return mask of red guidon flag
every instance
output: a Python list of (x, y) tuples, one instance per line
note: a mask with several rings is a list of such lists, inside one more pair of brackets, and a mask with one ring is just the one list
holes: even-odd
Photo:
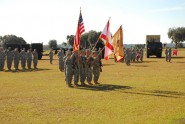
[(82, 16), (81, 11), (80, 9), (80, 13), (77, 27), (76, 35), (74, 36), (74, 40), (73, 51), (79, 50), (80, 44), (80, 37), (83, 32), (85, 32), (85, 29)]
[(105, 52), (104, 56), (105, 60), (108, 60), (109, 59), (109, 55), (112, 54), (114, 49), (113, 48), (112, 42), (111, 40), (110, 25), (110, 24), (109, 19), (103, 31), (100, 36), (100, 38), (103, 42), (105, 46)]

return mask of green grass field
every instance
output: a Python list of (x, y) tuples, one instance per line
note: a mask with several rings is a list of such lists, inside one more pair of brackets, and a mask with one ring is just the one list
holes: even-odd
[(39, 61), (37, 71), (13, 72), (0, 72), (0, 123), (5, 124), (47, 124), (93, 124), (185, 124), (185, 50), (180, 49), (177, 57), (172, 58), (172, 63), (167, 63), (164, 58), (144, 58), (144, 63), (131, 63), (131, 66), (128, 66), (124, 63), (115, 63), (113, 59), (106, 61), (102, 61), (104, 66), (99, 81), (102, 84), (98, 85), (84, 87), (68, 88), (64, 80), (64, 73), (60, 72), (58, 68), (58, 61), (56, 57), (52, 65), (49, 62), (48, 57), (44, 57), (44, 59)]

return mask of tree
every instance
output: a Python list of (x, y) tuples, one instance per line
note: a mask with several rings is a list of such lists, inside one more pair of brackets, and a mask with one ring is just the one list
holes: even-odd
[(1, 44), (3, 48), (6, 48), (6, 44), (26, 44), (26, 42), (22, 37), (18, 37), (15, 35), (6, 35), (2, 37), (1, 37), (0, 41), (1, 39)]
[(73, 46), (74, 44), (74, 35), (67, 35), (67, 44)]
[(84, 33), (81, 37), (80, 47), (83, 48), (88, 48), (86, 47), (92, 45), (90, 44), (89, 43), (87, 40), (88, 38), (88, 33)]
[(178, 27), (176, 28), (169, 28), (168, 35), (169, 38), (172, 39), (172, 43), (175, 43), (175, 47), (177, 48), (178, 44), (184, 41), (185, 41), (185, 27)]
[(67, 46), (67, 44), (68, 43), (64, 42), (63, 41), (62, 46)]
[(50, 48), (56, 49), (57, 47), (57, 41), (55, 40), (50, 40), (48, 43), (49, 48), (52, 49)]
[[(88, 48), (93, 47), (90, 45), (94, 45), (97, 41), (101, 33), (102, 32), (97, 32), (92, 30), (88, 32), (83, 34), (82, 36), (81, 34), (80, 43), (80, 47), (83, 48)], [(74, 35), (67, 35), (67, 39), (66, 37), (67, 41), (68, 45), (69, 45), (73, 46), (74, 44)], [(100, 39), (99, 42), (101, 42)]]

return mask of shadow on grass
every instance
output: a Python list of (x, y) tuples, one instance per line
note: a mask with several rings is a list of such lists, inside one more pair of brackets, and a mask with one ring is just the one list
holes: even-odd
[(8, 70), (4, 72), (11, 72), (15, 73), (24, 72), (34, 72), (39, 71), (52, 70), (50, 69), (42, 68), (38, 68), (36, 69), (29, 69), (21, 70), (15, 71), (17, 70), (8, 71)]
[(185, 96), (185, 93), (173, 91), (165, 91), (157, 90), (153, 90), (155, 91), (151, 91), (151, 93), (159, 94), (168, 95), (181, 96)]
[(116, 64), (103, 64), (103, 66), (109, 66), (114, 65)]
[(154, 91), (140, 92), (133, 92), (123, 91), (123, 93), (132, 94), (141, 95), (154, 96), (161, 97), (176, 98), (180, 98), (185, 96), (185, 93), (172, 91), (166, 91), (154, 90)]
[(77, 87), (77, 89), (87, 90), (100, 91), (106, 91), (104, 92), (110, 91), (123, 90), (132, 89), (132, 87), (128, 86), (115, 85), (107, 84), (101, 84), (97, 85), (91, 85), (93, 86), (88, 85), (84, 87)]

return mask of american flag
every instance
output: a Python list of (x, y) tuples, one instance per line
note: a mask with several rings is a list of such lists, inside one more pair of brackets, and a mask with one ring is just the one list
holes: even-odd
[(80, 42), (80, 37), (83, 32), (85, 32), (85, 29), (82, 16), (81, 11), (80, 9), (80, 13), (77, 27), (76, 35), (74, 37), (74, 42), (73, 51), (79, 50)]

